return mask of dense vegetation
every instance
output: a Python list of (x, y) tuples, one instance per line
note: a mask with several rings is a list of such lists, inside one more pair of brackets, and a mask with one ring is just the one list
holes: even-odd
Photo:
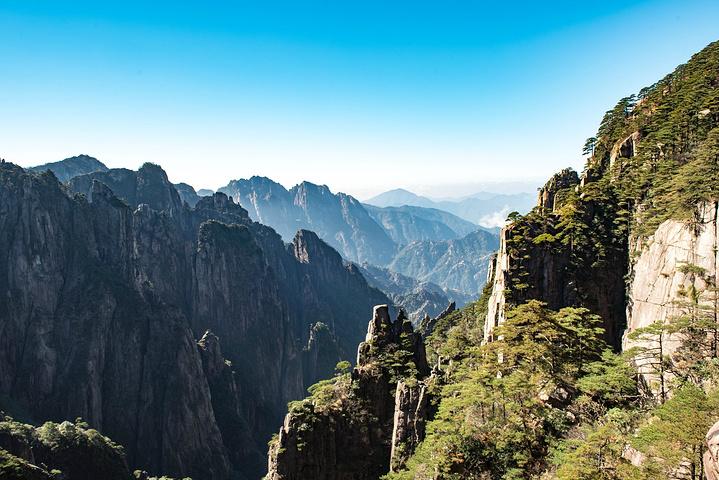
[(130, 476), (123, 448), (87, 425), (79, 419), (75, 423), (65, 422), (60, 423), (48, 422), (38, 427), (18, 422), (4, 415), (0, 419), (0, 479), (51, 479), (80, 480), (102, 478), (110, 480), (128, 480)]
[[(493, 342), (482, 344), (488, 289), (477, 302), (440, 321), (427, 343), (444, 368), (443, 381), (435, 387), (438, 400), (437, 414), (427, 427), (427, 436), (402, 471), (388, 474), (386, 479), (612, 479), (701, 478), (705, 433), (719, 418), (719, 352), (716, 279), (694, 264), (679, 266), (690, 282), (678, 291), (677, 315), (632, 332), (631, 337), (639, 346), (619, 353), (617, 339), (623, 329), (623, 298), (612, 312), (602, 294), (611, 288), (623, 294), (629, 245), (646, 240), (665, 219), (679, 219), (696, 225), (700, 202), (717, 202), (719, 195), (719, 44), (715, 42), (656, 84), (626, 98), (605, 114), (596, 136), (587, 140), (584, 151), (589, 158), (581, 187), (568, 179), (569, 171), (551, 180), (545, 188), (551, 201), (522, 216), (513, 213), (507, 235), (507, 252), (511, 259), (505, 294), (507, 303), (506, 321), (492, 332)], [(563, 290), (542, 290), (546, 272), (555, 272)], [(671, 356), (667, 347), (670, 337), (673, 344)]]
[[(719, 416), (719, 392), (712, 386), (719, 373), (713, 334), (714, 325), (707, 322), (709, 311), (704, 304), (705, 316), (691, 316), (695, 306), (687, 305), (684, 314), (662, 325), (653, 325), (636, 333), (657, 342), (666, 330), (681, 340), (680, 355), (663, 355), (655, 360), (665, 366), (662, 381), (670, 395), (653, 395), (658, 386), (641, 383), (635, 364), (656, 353), (652, 346), (615, 354), (602, 339), (601, 320), (586, 309), (569, 307), (554, 312), (535, 299), (508, 311), (507, 321), (496, 330), (497, 340), (480, 346), (482, 316), (477, 303), (454, 314), (451, 327), (438, 331), (428, 339), (446, 363), (444, 382), (436, 387), (439, 398), (438, 413), (428, 427), (428, 435), (409, 462), (407, 470), (388, 475), (387, 479), (513, 479), (528, 478), (563, 479), (664, 479), (681, 467), (693, 479), (700, 479), (704, 436)], [(638, 468), (629, 459), (643, 455), (646, 460)]]

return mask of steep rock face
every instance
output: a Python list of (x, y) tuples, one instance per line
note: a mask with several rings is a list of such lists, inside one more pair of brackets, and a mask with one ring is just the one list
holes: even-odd
[(265, 177), (254, 176), (249, 179), (232, 180), (228, 185), (218, 190), (230, 196), (247, 210), (251, 218), (256, 221), (274, 228), (284, 239), (290, 240), (298, 229), (302, 227), (292, 196), (283, 186)]
[[(351, 359), (357, 344), (364, 336), (364, 323), (357, 320), (365, 317), (365, 313), (370, 307), (366, 302), (387, 303), (387, 297), (378, 290), (369, 286), (360, 272), (354, 264), (345, 264), (341, 256), (324, 242), (313, 232), (300, 229), (289, 247), (300, 266), (297, 282), (301, 287), (299, 301), (305, 325), (321, 322), (328, 326), (331, 332), (337, 332), (338, 343), (343, 359)], [(358, 297), (364, 301), (357, 302)], [(345, 312), (338, 316), (337, 312)], [(307, 332), (303, 332), (306, 339)]]
[(346, 353), (340, 345), (340, 341), (330, 330), (328, 326), (321, 322), (318, 322), (311, 327), (309, 339), (306, 346), (302, 351), (303, 359), (304, 385), (311, 385), (325, 378), (327, 372), (333, 371), (338, 362), (349, 358)]
[(425, 429), (427, 420), (433, 416), (433, 407), (431, 403), (431, 396), (428, 390), (428, 384), (437, 380), (431, 377), (425, 381), (411, 385), (403, 381), (398, 382), (395, 394), (395, 408), (393, 420), (393, 427), (391, 444), (390, 467), (391, 471), (397, 471), (401, 469), (419, 444), (425, 437)]
[(417, 279), (423, 281), (435, 283), (446, 289), (456, 290), (476, 296), (484, 284), (487, 276), (487, 266), (490, 256), (498, 248), (498, 240), (496, 235), (483, 230), (479, 230), (459, 239), (454, 240), (414, 242), (401, 249), (389, 265), (389, 269)]
[[(675, 318), (686, 313), (686, 293), (691, 287), (699, 293), (698, 302), (711, 304), (713, 300), (709, 292), (716, 278), (719, 255), (717, 249), (719, 232), (717, 222), (717, 212), (719, 205), (715, 202), (701, 204), (697, 210), (697, 216), (691, 223), (677, 220), (667, 220), (660, 225), (652, 236), (643, 242), (638, 242), (634, 247), (637, 257), (632, 266), (631, 279), (628, 291), (627, 326), (623, 341), (623, 348), (629, 348), (635, 343), (628, 338), (628, 334), (635, 330), (649, 325), (656, 321)], [(670, 354), (676, 346), (670, 339), (666, 353)]]
[(177, 191), (169, 181), (164, 171), (157, 165), (146, 163), (137, 172), (126, 169), (112, 169), (105, 171), (91, 173), (74, 177), (69, 180), (68, 185), (72, 191), (85, 194), (91, 199), (91, 192), (93, 181), (97, 180), (108, 186), (116, 196), (124, 200), (131, 206), (146, 204), (151, 208), (158, 211), (165, 211), (171, 214), (178, 214), (182, 209), (182, 202)]
[[(288, 413), (277, 437), (270, 445), (267, 480), (298, 480), (305, 479), (336, 480), (365, 480), (376, 479), (389, 471), (394, 438), (396, 442), (396, 452), (399, 463), (400, 443), (409, 455), (414, 439), (422, 439), (426, 397), (417, 396), (414, 389), (402, 384), (402, 393), (396, 394), (397, 381), (384, 356), (392, 352), (401, 352), (408, 357), (418, 375), (424, 377), (430, 374), (421, 336), (413, 331), (411, 324), (401, 313), (395, 322), (391, 321), (387, 304), (374, 307), (373, 317), (368, 326), (366, 340), (359, 345), (357, 364), (349, 378), (336, 378), (331, 403), (321, 403), (319, 398), (311, 397)], [(395, 418), (402, 424), (395, 427)]]
[(59, 181), (66, 182), (76, 176), (87, 174), (94, 172), (104, 172), (109, 169), (101, 162), (95, 158), (84, 154), (72, 157), (60, 161), (29, 168), (28, 170), (39, 173), (49, 170), (52, 171)]
[(178, 183), (173, 185), (178, 193), (182, 201), (186, 203), (191, 207), (195, 207), (195, 206), (202, 196), (209, 196), (205, 195), (200, 196), (191, 185), (184, 183)]
[[(618, 350), (626, 323), (625, 302), (625, 277), (629, 263), (625, 237), (613, 237), (614, 211), (598, 202), (586, 200), (582, 211), (576, 214), (576, 223), (588, 225), (579, 235), (563, 221), (558, 208), (566, 198), (575, 193), (576, 176), (563, 171), (548, 182), (540, 196), (537, 208), (506, 227), (500, 232), (500, 248), (491, 261), (492, 286), (485, 323), (484, 339), (491, 341), (493, 328), (504, 322), (506, 308), (533, 299), (545, 302), (550, 309), (556, 310), (569, 306), (583, 306), (602, 316), (606, 341)], [(588, 247), (575, 248), (575, 238), (580, 238)]]
[[(578, 185), (574, 174), (566, 170), (553, 177), (540, 192), (538, 206), (529, 215), (517, 217), (503, 233), (502, 247), (495, 262), (492, 293), (485, 322), (485, 339), (491, 338), (491, 329), (503, 320), (503, 308), (534, 298), (547, 302), (554, 309), (566, 306), (583, 306), (602, 316), (608, 339), (616, 349), (633, 346), (627, 335), (654, 322), (666, 322), (681, 313), (689, 298), (716, 285), (716, 217), (719, 139), (719, 118), (715, 106), (718, 96), (719, 43), (714, 42), (658, 82), (634, 95), (621, 99), (613, 109), (605, 113), (592, 146), (592, 152)], [(717, 310), (707, 295), (700, 295), (696, 302)], [(675, 347), (671, 337), (668, 343), (670, 350)]]
[(244, 471), (254, 472), (262, 468), (265, 460), (264, 453), (258, 449), (257, 444), (247, 432), (251, 432), (245, 412), (247, 408), (242, 402), (245, 397), (242, 390), (240, 381), (245, 380), (233, 369), (234, 365), (224, 358), (221, 350), (219, 338), (208, 329), (198, 343), (203, 369), (211, 391), (212, 406), (230, 462), (234, 465), (245, 465)]
[(506, 282), (508, 278), (509, 266), (509, 260), (508, 251), (506, 243), (507, 239), (507, 226), (500, 231), (500, 245), (496, 254), (491, 258), (487, 281), (492, 285), (490, 294), (487, 305), (487, 314), (485, 318), (483, 333), (484, 341), (490, 341), (493, 337), (493, 329), (503, 323), (505, 319), (505, 309), (506, 301), (505, 294), (507, 286)]
[[(211, 408), (209, 392), (191, 330), (177, 309), (167, 306), (144, 288), (133, 288), (132, 269), (126, 262), (131, 258), (133, 245), (143, 246), (142, 238), (135, 238), (134, 224), (141, 219), (103, 189), (95, 188), (97, 201), (90, 204), (68, 197), (52, 175), (32, 176), (7, 163), (2, 170), (2, 251), (7, 252), (0, 264), (3, 270), (0, 287), (5, 293), (0, 301), (2, 328), (0, 391), (20, 403), (39, 420), (81, 417), (126, 446), (132, 460), (155, 471), (186, 472), (199, 476), (222, 478), (229, 470)], [(97, 247), (104, 235), (118, 240), (121, 248)], [(164, 366), (172, 358), (172, 369)]]
[[(110, 181), (128, 196), (120, 200), (105, 184), (77, 177), (71, 184), (87, 196), (72, 196), (51, 173), (32, 175), (11, 164), (1, 164), (0, 169), (0, 252), (0, 361), (0, 395), (10, 399), (38, 421), (81, 418), (126, 447), (130, 464), (147, 470), (200, 479), (227, 478), (232, 469), (251, 478), (259, 476), (266, 439), (283, 412), (287, 401), (301, 396), (306, 386), (303, 348), (309, 343), (310, 329), (319, 319), (329, 325), (346, 359), (362, 334), (362, 312), (386, 296), (369, 287), (358, 272), (343, 265), (338, 254), (318, 239), (289, 249), (271, 229), (250, 221), (246, 211), (221, 194), (201, 199), (193, 210), (185, 207), (160, 167), (144, 166), (139, 172), (109, 171)], [(223, 354), (207, 337), (198, 345), (195, 340), (210, 327), (223, 342)], [(314, 377), (329, 375), (324, 364), (312, 366)], [(225, 355), (233, 367), (222, 367), (218, 359)], [(321, 340), (311, 343), (311, 348), (325, 348)], [(340, 292), (327, 303), (328, 292)]]
[(369, 215), (360, 202), (350, 196), (341, 193), (333, 194), (327, 186), (304, 182), (294, 187), (288, 191), (281, 185), (265, 177), (253, 177), (248, 180), (235, 180), (219, 190), (231, 196), (250, 212), (251, 218), (272, 227), (286, 239), (290, 240), (298, 229), (307, 229), (315, 232), (347, 259), (361, 262), (368, 261), (375, 264), (383, 265), (389, 262), (395, 249), (394, 243), (384, 231)]
[(539, 190), (537, 203), (540, 208), (547, 209), (553, 212), (557, 203), (555, 198), (558, 193), (579, 184), (579, 178), (577, 174), (573, 169), (567, 168), (552, 176), (552, 178)]

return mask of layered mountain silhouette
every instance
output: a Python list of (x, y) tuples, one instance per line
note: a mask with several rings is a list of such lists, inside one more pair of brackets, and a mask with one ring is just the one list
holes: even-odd
[(504, 223), (508, 214), (513, 211), (524, 213), (529, 211), (534, 205), (537, 196), (529, 193), (498, 194), (486, 192), (481, 192), (456, 200), (434, 200), (413, 193), (404, 189), (395, 189), (380, 194), (365, 201), (366, 204), (381, 207), (390, 207), (413, 206), (438, 209), (455, 215), (467, 221), (488, 227), (501, 227)]
[[(285, 238), (289, 238), (296, 229), (305, 228), (313, 231), (350, 261), (389, 269), (424, 282), (433, 282), (446, 290), (445, 295), (460, 302), (460, 298), (455, 299), (449, 290), (456, 290), (466, 295), (476, 295), (486, 279), (486, 258), (498, 245), (497, 234), (440, 209), (414, 206), (387, 207), (382, 208), (361, 203), (353, 197), (342, 193), (333, 194), (328, 187), (304, 182), (288, 190), (269, 178), (256, 176), (249, 179), (235, 180), (218, 190), (229, 195), (247, 209), (252, 219), (272, 227)], [(448, 261), (458, 261), (462, 265), (445, 276)], [(411, 288), (406, 294), (413, 294)]]
[[(404, 282), (395, 283), (392, 290), (395, 300), (402, 299), (410, 303), (400, 304), (417, 315), (431, 314), (452, 299), (462, 306), (465, 298), (476, 296), (486, 277), (486, 257), (495, 247), (491, 237), (498, 237), (494, 231), (477, 232), (482, 227), (441, 209), (412, 205), (381, 207), (363, 204), (350, 195), (332, 192), (327, 186), (304, 182), (289, 189), (266, 177), (255, 176), (248, 179), (234, 180), (217, 190), (227, 195), (247, 210), (251, 219), (273, 228), (287, 242), (292, 241), (296, 232), (302, 229), (314, 232), (349, 261), (390, 270), (415, 279), (422, 283), (432, 283), (444, 289), (444, 296), (428, 303), (409, 300), (417, 297), (417, 286)], [(146, 193), (137, 190), (136, 174), (127, 169), (109, 169), (96, 159), (85, 155), (33, 168), (37, 171), (50, 170), (63, 176), (72, 190), (89, 195), (94, 180), (107, 184), (119, 197), (127, 200), (130, 205), (146, 204), (165, 207), (169, 198), (145, 198)], [(203, 190), (201, 195), (187, 183), (175, 183), (174, 188), (179, 196), (178, 210), (184, 202), (192, 209), (212, 191)], [(406, 192), (407, 201), (433, 202), (405, 191), (398, 192)], [(459, 262), (457, 266), (447, 273), (447, 262)], [(401, 296), (396, 290), (400, 285), (407, 288)], [(428, 309), (417, 307), (423, 303)]]
[(401, 248), (392, 261), (388, 266), (389, 270), (401, 273), (423, 282), (430, 282), (438, 284), (446, 289), (470, 293), (476, 297), (487, 280), (487, 275), (489, 260), (493, 253), (499, 246), (499, 240), (496, 234), (483, 230), (478, 230), (458, 239), (434, 241), (430, 240), (413, 242)]

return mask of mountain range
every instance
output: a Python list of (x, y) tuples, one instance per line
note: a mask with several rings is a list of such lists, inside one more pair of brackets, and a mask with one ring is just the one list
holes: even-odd
[[(357, 268), (348, 263), (311, 231), (299, 230), (288, 245), (270, 228), (251, 220), (247, 212), (221, 192), (201, 199), (193, 209), (184, 203), (160, 166), (145, 163), (138, 171), (122, 169), (98, 170), (61, 183), (51, 171), (36, 173), (9, 163), (0, 163), (0, 344), (0, 410), (36, 424), (77, 418), (124, 446), (129, 464), (149, 471), (199, 479), (258, 478), (265, 467), (265, 444), (289, 401), (299, 398), (310, 384), (332, 372), (337, 361), (354, 358), (355, 344), (364, 338), (367, 312), (377, 303), (391, 303), (383, 293), (369, 286)], [(13, 432), (0, 429), (0, 444), (22, 456)], [(68, 434), (82, 427), (64, 426)]]
[(413, 206), (427, 208), (432, 208), (451, 213), (469, 222), (489, 228), (494, 228), (503, 226), (509, 213), (515, 211), (522, 213), (529, 211), (535, 203), (536, 195), (528, 193), (498, 194), (482, 192), (456, 200), (435, 200), (415, 194), (405, 189), (393, 189), (366, 200), (364, 203), (379, 207), (390, 207)]
[[(454, 301), (461, 307), (466, 299), (477, 295), (486, 280), (486, 258), (497, 246), (497, 232), (493, 229), (486, 229), (439, 208), (404, 205), (400, 206), (378, 207), (361, 203), (350, 195), (332, 192), (327, 186), (304, 182), (288, 190), (270, 178), (255, 176), (248, 179), (234, 180), (219, 189), (247, 210), (251, 219), (271, 227), (288, 243), (301, 228), (312, 231), (334, 248), (347, 260), (376, 267), (416, 279), (420, 283), (432, 283), (444, 289), (444, 296), (435, 291), (423, 293), (434, 298), (436, 302), (425, 303), (427, 310), (416, 308), (417, 287), (400, 281), (393, 289), (394, 299), (411, 302), (405, 305), (414, 320), (436, 313), (441, 305)], [(63, 177), (73, 190), (88, 194), (96, 180), (105, 184), (131, 204), (165, 205), (168, 200), (138, 197), (134, 172), (127, 169), (110, 169), (93, 157), (82, 155), (31, 169), (35, 171), (53, 170)], [(174, 187), (181, 201), (193, 209), (203, 198), (187, 183), (175, 183)], [(401, 284), (408, 289), (400, 296), (395, 289)]]

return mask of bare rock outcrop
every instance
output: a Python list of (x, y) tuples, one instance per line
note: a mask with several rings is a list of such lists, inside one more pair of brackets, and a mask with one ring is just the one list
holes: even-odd
[[(627, 318), (628, 324), (623, 340), (623, 348), (629, 348), (638, 344), (627, 336), (635, 330), (649, 325), (657, 321), (666, 321), (684, 314), (685, 295), (690, 288), (698, 294), (698, 303), (711, 302), (710, 295), (711, 288), (716, 280), (719, 258), (717, 250), (719, 231), (717, 216), (719, 206), (716, 202), (703, 204), (698, 207), (696, 217), (690, 221), (668, 220), (662, 223), (650, 238), (633, 246), (637, 256), (632, 268), (628, 295)], [(670, 354), (678, 347), (678, 340), (670, 337), (666, 342), (666, 354)]]
[[(357, 364), (350, 377), (335, 383), (334, 400), (329, 404), (322, 404), (319, 399), (312, 397), (291, 408), (277, 437), (270, 445), (267, 480), (375, 480), (390, 470), (390, 463), (394, 455), (396, 467), (400, 467), (424, 435), (424, 425), (430, 412), (429, 397), (425, 383), (421, 382), (429, 373), (423, 341), (401, 311), (395, 322), (391, 320), (387, 304), (374, 307), (373, 316), (368, 325), (366, 339), (359, 345)], [(403, 359), (409, 363), (397, 370), (397, 359)], [(413, 380), (401, 381), (402, 375), (410, 375)]]
[(435, 374), (420, 382), (414, 381), (410, 383), (403, 381), (398, 382), (395, 394), (395, 406), (391, 446), (390, 469), (394, 471), (401, 470), (410, 456), (425, 437), (427, 421), (434, 415), (433, 407), (431, 401), (431, 395), (428, 389), (430, 384), (438, 379)]
[(579, 176), (572, 168), (566, 168), (553, 175), (539, 191), (537, 204), (540, 208), (554, 211), (557, 205), (557, 194), (561, 191), (579, 184)]
[(634, 132), (623, 140), (614, 145), (610, 153), (610, 166), (612, 166), (618, 158), (626, 158), (628, 159), (634, 157), (637, 153), (640, 137), (640, 132)]
[(716, 422), (709, 430), (706, 436), (706, 445), (707, 449), (703, 458), (705, 476), (707, 480), (719, 480), (719, 422)]

